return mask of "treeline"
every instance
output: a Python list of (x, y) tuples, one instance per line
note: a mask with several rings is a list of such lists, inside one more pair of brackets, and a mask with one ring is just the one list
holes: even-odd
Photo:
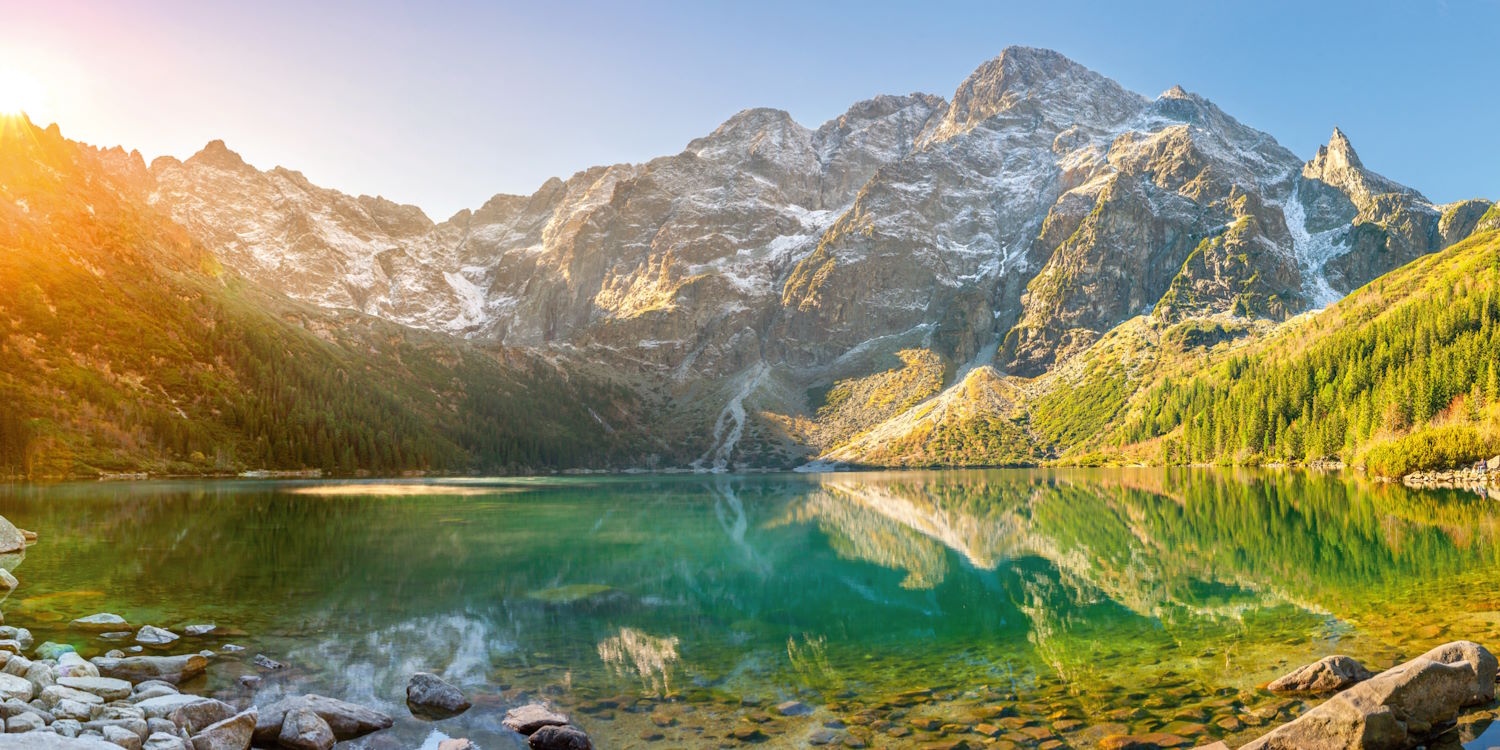
[[(1366, 445), (1393, 439), (1437, 421), (1472, 425), (1463, 441), (1466, 449), (1438, 453), (1452, 460), (1472, 460), (1492, 447), (1483, 429), (1492, 404), (1500, 403), (1500, 257), (1490, 245), (1478, 244), (1443, 262), (1408, 267), (1373, 285), (1324, 315), (1341, 315), (1332, 331), (1315, 335), (1282, 335), (1253, 355), (1232, 357), (1203, 373), (1155, 387), (1116, 435), (1116, 443), (1126, 445), (1164, 436), (1161, 459), (1166, 463), (1226, 463), (1304, 462), (1325, 459), (1357, 460)], [(1382, 287), (1416, 283), (1421, 287), (1388, 310)]]

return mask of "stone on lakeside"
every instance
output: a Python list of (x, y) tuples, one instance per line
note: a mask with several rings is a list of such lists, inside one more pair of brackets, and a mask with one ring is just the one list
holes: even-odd
[(143, 739), (141, 735), (124, 727), (116, 725), (105, 725), (99, 729), (105, 740), (128, 750), (142, 750)]
[(0, 750), (121, 750), (118, 746), (98, 738), (70, 737), (50, 732), (29, 732), (21, 734), (8, 734), (0, 735)]
[(1487, 649), (1473, 642), (1459, 641), (1440, 646), (1414, 659), (1383, 672), (1340, 693), (1288, 723), (1244, 746), (1241, 750), (1405, 750), (1426, 741), (1435, 729), (1452, 722), (1463, 708), (1488, 703), (1494, 699), (1497, 660)]
[(35, 687), (32, 682), (22, 677), (0, 671), (0, 700), (16, 700), (24, 702), (31, 699), (35, 691)]
[(194, 750), (245, 750), (250, 745), (257, 721), (257, 710), (253, 707), (246, 711), (209, 726), (192, 736), (191, 741)]
[(506, 714), (502, 722), (505, 727), (523, 735), (529, 735), (546, 726), (565, 725), (570, 722), (567, 716), (554, 711), (541, 704), (533, 703), (510, 709)]
[(1362, 664), (1352, 658), (1342, 655), (1331, 655), (1297, 669), (1270, 683), (1267, 688), (1270, 692), (1277, 693), (1304, 692), (1321, 693), (1335, 692), (1364, 681), (1373, 676)]
[(133, 691), (132, 685), (127, 681), (114, 678), (98, 677), (84, 677), (66, 676), (57, 679), (56, 685), (62, 687), (93, 694), (107, 701), (122, 700), (130, 697)]
[(306, 708), (297, 708), (286, 713), (278, 739), (278, 743), (281, 747), (293, 750), (329, 750), (334, 746), (336, 738), (329, 724), (316, 713)]
[(23, 552), (26, 546), (26, 537), (23, 532), (2, 516), (0, 516), (0, 554)]
[(308, 709), (327, 722), (337, 739), (341, 741), (355, 738), (379, 730), (391, 727), (395, 721), (386, 714), (355, 704), (340, 700), (312, 694), (285, 698), (262, 709), (254, 729), (254, 738), (257, 743), (268, 744), (278, 740), (286, 715), (293, 710)]

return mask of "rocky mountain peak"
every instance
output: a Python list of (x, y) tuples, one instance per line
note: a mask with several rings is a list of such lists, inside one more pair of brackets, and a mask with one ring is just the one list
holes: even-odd
[(227, 148), (225, 142), (219, 138), (211, 141), (189, 159), (187, 163), (193, 165), (211, 166), (220, 169), (237, 171), (250, 167), (239, 154)]
[(1363, 166), (1358, 156), (1348, 138), (1339, 128), (1335, 127), (1327, 145), (1319, 148), (1318, 158), (1325, 159), (1327, 168), (1362, 168)]
[(1102, 130), (1112, 127), (1139, 112), (1147, 104), (1143, 97), (1055, 51), (1028, 47), (1012, 46), (993, 59), (980, 65), (957, 89), (947, 113), (929, 140), (940, 141), (968, 131), (990, 118), (1005, 114), (1037, 117), (1058, 131), (1075, 124)]

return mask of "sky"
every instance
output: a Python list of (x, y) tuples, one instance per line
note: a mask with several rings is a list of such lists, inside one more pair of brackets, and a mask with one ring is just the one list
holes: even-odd
[(287, 2), (0, 0), (0, 73), (34, 80), (42, 91), (31, 119), (59, 124), (65, 135), (87, 142), (185, 158), (217, 138), (257, 167), (287, 166), (324, 186), (417, 204), (438, 220), (501, 193), (531, 194), (543, 181), (599, 164), (637, 162), (676, 152), (741, 109), (764, 106), (784, 109), (813, 128), (874, 94), (922, 91), (948, 97), (976, 66), (1013, 44), (1053, 48), (1149, 97), (1180, 83), (1308, 159), (1337, 125), (1347, 133), (1365, 164), (1442, 202), (1477, 196), (1500, 198), (1500, 149), (1494, 145), (1500, 102), (1492, 91), (1500, 63), (1500, 0), (1173, 2), (920, 2), (844, 1), (668, 2)]

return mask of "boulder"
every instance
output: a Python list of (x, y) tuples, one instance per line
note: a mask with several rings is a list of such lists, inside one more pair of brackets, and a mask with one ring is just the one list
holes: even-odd
[(37, 713), (28, 711), (10, 717), (5, 720), (5, 733), (19, 733), (39, 730), (46, 726), (44, 718)]
[(40, 694), (41, 701), (50, 706), (67, 700), (90, 705), (101, 705), (105, 702), (104, 698), (92, 693), (59, 685), (52, 685), (43, 689)]
[(47, 641), (36, 647), (35, 652), (35, 658), (40, 659), (50, 659), (55, 660), (61, 657), (62, 654), (70, 652), (76, 652), (76, 649), (70, 645)]
[(128, 750), (142, 750), (143, 738), (135, 732), (118, 725), (105, 725), (99, 729), (105, 740)]
[(506, 714), (502, 722), (505, 727), (523, 735), (530, 735), (546, 726), (555, 726), (566, 725), (570, 722), (567, 716), (553, 711), (542, 704), (533, 703), (510, 709)]
[(61, 677), (56, 681), (56, 685), (70, 689), (94, 694), (106, 701), (122, 700), (129, 697), (132, 693), (132, 684), (126, 681), (113, 678), (97, 677)]
[(100, 704), (89, 704), (67, 699), (63, 699), (56, 703), (51, 712), (56, 719), (65, 719), (83, 722), (92, 720), (94, 710)]
[(1296, 692), (1329, 693), (1341, 690), (1370, 678), (1372, 674), (1357, 661), (1347, 656), (1335, 655), (1325, 657), (1311, 664), (1306, 665), (1270, 683), (1266, 688), (1273, 693), (1291, 693)]
[(11, 674), (0, 672), (0, 700), (12, 700), (27, 701), (31, 699), (34, 693), (35, 687), (28, 679)]
[(527, 740), (528, 746), (533, 750), (592, 750), (593, 746), (588, 735), (576, 727), (568, 725), (548, 725), (540, 728), (529, 736)]
[(0, 568), (0, 590), (13, 590), (19, 586), (19, 581), (15, 578), (13, 574), (3, 568)]
[(191, 742), (194, 750), (245, 750), (249, 747), (257, 722), (257, 710), (253, 707), (246, 711), (209, 726), (192, 736)]
[(180, 708), (198, 702), (213, 700), (200, 696), (173, 693), (141, 700), (134, 705), (141, 710), (148, 719), (156, 718), (165, 719)]
[(178, 684), (204, 673), (208, 665), (207, 660), (200, 654), (176, 656), (131, 656), (118, 658), (104, 657), (94, 657), (91, 661), (99, 670), (101, 675), (134, 682), (157, 680)]
[(212, 623), (205, 623), (203, 624), (191, 624), (184, 627), (183, 631), (187, 636), (196, 637), (206, 635), (213, 632), (216, 628), (216, 625)]
[(411, 676), (407, 686), (407, 705), (414, 715), (433, 718), (443, 718), (453, 716), (470, 709), (471, 703), (459, 689), (434, 674), (423, 672), (419, 672)]
[(237, 711), (233, 706), (215, 699), (205, 698), (201, 700), (183, 704), (171, 711), (166, 718), (176, 725), (188, 731), (189, 734), (194, 734), (212, 725), (219, 723), (235, 716)]
[(1244, 746), (1241, 750), (1405, 750), (1423, 742), (1434, 729), (1454, 720), (1463, 708), (1493, 701), (1497, 666), (1496, 658), (1479, 644), (1463, 641), (1447, 644), (1344, 690), (1291, 722)]
[(99, 677), (98, 668), (75, 652), (67, 652), (60, 655), (57, 659), (57, 666), (54, 671), (56, 677)]
[(174, 734), (166, 732), (153, 732), (147, 737), (142, 746), (142, 750), (188, 750), (187, 744), (179, 737)]
[(0, 554), (19, 552), (24, 552), (26, 545), (26, 541), (24, 533), (4, 517), (0, 517)]
[(278, 739), (278, 743), (281, 747), (293, 750), (329, 750), (334, 746), (336, 738), (329, 724), (321, 717), (307, 708), (296, 708), (286, 713)]
[(392, 717), (365, 707), (332, 698), (311, 694), (303, 696), (285, 698), (262, 709), (255, 727), (254, 738), (258, 744), (269, 744), (278, 740), (287, 714), (295, 709), (307, 709), (316, 714), (328, 724), (337, 739), (341, 741), (355, 738), (379, 730), (391, 727), (394, 723)]

